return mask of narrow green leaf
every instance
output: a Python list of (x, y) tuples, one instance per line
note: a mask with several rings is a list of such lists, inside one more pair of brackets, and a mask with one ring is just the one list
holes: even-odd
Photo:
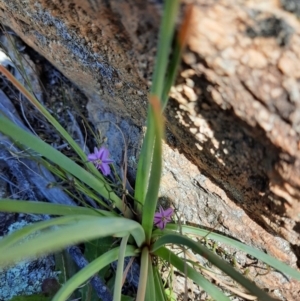
[(160, 238), (153, 244), (152, 248), (152, 252), (154, 252), (163, 246), (170, 243), (180, 245), (184, 245), (188, 247), (192, 250), (205, 258), (210, 262), (216, 266), (225, 273), (248, 290), (251, 293), (256, 296), (260, 299), (266, 301), (273, 301), (277, 300), (271, 297), (248, 279), (241, 274), (225, 261), (202, 245), (198, 243), (187, 237), (177, 234), (166, 234)]
[(135, 199), (138, 201), (135, 203), (136, 207), (135, 208), (139, 215), (140, 220), (141, 219), (141, 215), (144, 202), (148, 186), (149, 177), (150, 173), (153, 151), (153, 147), (154, 143), (153, 142), (155, 138), (155, 130), (153, 122), (153, 118), (150, 112), (151, 108), (150, 105), (148, 109), (147, 126), (147, 130), (143, 142), (139, 159), (138, 164), (136, 180), (135, 189)]
[(134, 301), (135, 299), (134, 298), (130, 296), (122, 295), (121, 297), (121, 301)]
[(0, 112), (0, 131), (4, 134), (10, 137), (14, 140), (32, 149), (53, 162), (86, 184), (107, 199), (111, 200), (115, 204), (117, 208), (123, 212), (125, 217), (130, 217), (131, 213), (128, 207), (123, 204), (121, 199), (114, 193), (110, 187), (105, 181), (101, 181), (94, 176), (78, 165), (73, 161), (37, 137), (25, 131), (14, 124), (9, 120), (2, 114)]
[(90, 262), (110, 250), (115, 243), (116, 239), (110, 236), (106, 236), (108, 237), (102, 237), (98, 239), (90, 241), (85, 243), (84, 254), (85, 258)]
[[(86, 156), (82, 149), (80, 147), (69, 134), (59, 123), (35, 97), (16, 79), (11, 73), (2, 66), (0, 66), (0, 72), (4, 74), (11, 82), (35, 107), (56, 129), (61, 135), (70, 145), (73, 149), (79, 156), (82, 160), (84, 163), (86, 160)], [(88, 163), (87, 165), (90, 171), (95, 174), (98, 174), (98, 172), (94, 165), (92, 163)]]
[(162, 111), (158, 97), (150, 96), (150, 102), (152, 106), (155, 125), (155, 134), (154, 149), (151, 169), (149, 183), (142, 214), (142, 225), (145, 231), (146, 239), (147, 243), (150, 243), (153, 226), (153, 221), (157, 203), (161, 176), (162, 166), (162, 149), (163, 127), (164, 127), (163, 122)]
[(161, 140), (156, 139), (155, 142), (154, 153), (153, 164), (151, 170), (151, 172), (148, 189), (142, 214), (142, 225), (145, 231), (147, 243), (150, 243), (153, 226), (153, 221), (157, 203), (159, 187), (160, 177), (161, 179), (162, 159), (162, 145)]
[(49, 297), (42, 294), (34, 294), (32, 295), (16, 296), (9, 300), (10, 301), (51, 301), (52, 296), (51, 298), (49, 295)]
[(71, 255), (66, 251), (68, 250), (62, 250), (62, 251), (55, 254), (54, 253), (55, 259), (55, 270), (60, 272), (58, 276), (59, 278), (59, 283), (63, 284), (75, 274), (77, 273), (78, 269), (77, 265), (71, 257)]
[[(283, 273), (292, 277), (297, 280), (300, 280), (300, 272), (275, 258), (259, 250), (228, 237), (227, 236), (215, 233), (208, 230), (184, 225), (180, 227), (174, 224), (170, 224), (166, 226), (167, 231), (169, 230), (173, 230), (178, 232), (182, 231), (183, 234), (198, 235), (196, 236), (205, 237), (223, 243), (227, 244), (256, 258), (264, 262), (275, 269)], [(153, 234), (154, 236), (160, 232), (156, 230)]]
[(166, 248), (165, 247), (161, 247), (161, 248), (155, 251), (155, 254), (164, 260), (168, 262), (178, 269), (180, 271), (183, 273), (187, 272), (187, 277), (188, 277), (193, 280), (196, 284), (203, 288), (210, 296), (216, 300), (221, 301), (230, 301), (230, 299), (223, 294), (216, 286), (211, 283), (206, 279), (198, 272), (188, 265), (180, 258), (172, 252)]
[[(110, 236), (106, 236), (108, 237), (102, 237), (98, 239), (90, 241), (85, 243), (84, 254), (85, 258), (90, 262), (91, 262), (105, 253), (110, 250), (113, 246), (116, 240), (116, 239)], [(99, 272), (99, 276), (103, 279), (105, 279), (110, 268), (108, 265)]]
[[(102, 255), (91, 263), (81, 270), (65, 283), (52, 300), (53, 301), (65, 301), (78, 287), (84, 283), (93, 276), (100, 270), (114, 261), (118, 259), (119, 247), (111, 250)], [(125, 252), (125, 256), (136, 256), (137, 254), (136, 249), (132, 246), (127, 246)]]
[(174, 34), (176, 18), (177, 18), (180, 0), (166, 0), (165, 3), (164, 12), (162, 20), (162, 23), (160, 27), (158, 49), (157, 54), (153, 76), (153, 82), (151, 88), (150, 95), (156, 95), (159, 99), (161, 98), (164, 86), (164, 81), (167, 67), (168, 63), (168, 59), (170, 52), (171, 44)]
[[(0, 266), (5, 266), (26, 258), (30, 258), (57, 251), (65, 247), (100, 237), (123, 234), (127, 235), (131, 234), (139, 247), (145, 242), (144, 232), (140, 224), (134, 221), (125, 218), (105, 217), (98, 217), (78, 215), (74, 217), (70, 216), (61, 217), (48, 221), (39, 222), (19, 230), (4, 238), (0, 242)], [(28, 234), (44, 229), (42, 234), (30, 235), (28, 238)], [(48, 228), (50, 224), (58, 225), (59, 227), (45, 229), (45, 224)], [(8, 248), (7, 243), (11, 243)], [(11, 244), (12, 240), (15, 244)]]
[(62, 215), (60, 216), (75, 215), (80, 215), (101, 216), (105, 216), (110, 217), (117, 216), (116, 213), (103, 210), (86, 208), (82, 207), (72, 206), (66, 205), (32, 201), (25, 201), (6, 199), (0, 199), (0, 212), (28, 213), (35, 214)]
[(124, 261), (126, 249), (127, 244), (129, 236), (128, 235), (124, 237), (123, 236), (121, 243), (119, 251), (118, 261), (117, 266), (115, 282), (113, 298), (113, 301), (120, 301), (121, 299), (122, 282), (123, 278), (124, 265)]
[[(77, 291), (81, 293), (81, 295), (77, 298), (81, 298), (81, 300), (88, 301), (99, 301), (99, 298), (96, 292), (93, 288), (91, 284), (92, 283), (84, 283), (82, 287)], [(76, 296), (74, 299), (74, 294), (73, 292), (72, 298), (69, 298), (70, 301), (70, 299), (75, 300), (77, 300)]]
[(157, 295), (156, 297), (157, 292), (155, 291), (154, 276), (153, 271), (153, 267), (152, 260), (150, 256), (148, 256), (148, 268), (147, 283), (146, 288), (145, 301), (150, 301), (157, 300)]
[(147, 246), (145, 246), (142, 250), (141, 257), (141, 261), (140, 272), (138, 289), (136, 299), (136, 301), (143, 301), (145, 300), (145, 296), (147, 284), (148, 269), (149, 261), (149, 250)]
[(27, 237), (34, 234), (35, 232), (44, 230), (45, 229), (54, 226), (58, 226), (63, 225), (69, 222), (69, 221), (73, 221), (77, 217), (73, 216), (67, 216), (67, 217), (48, 220), (39, 222), (32, 224), (29, 225), (4, 237), (0, 240), (0, 250), (2, 254), (0, 252), (0, 258), (4, 251), (5, 253), (11, 247)]
[[(153, 82), (150, 94), (156, 96), (160, 101), (163, 93), (164, 80), (168, 63), (168, 58), (170, 51), (171, 42), (174, 34), (175, 25), (179, 4), (179, 0), (166, 0), (165, 3), (164, 12), (160, 28), (158, 49), (157, 54), (153, 77)], [(150, 175), (151, 162), (153, 153), (153, 148), (155, 139), (155, 135), (153, 111), (150, 104), (148, 107), (147, 126), (147, 131), (143, 143), (138, 164), (136, 183), (135, 198), (138, 202), (136, 208), (139, 214), (142, 212), (142, 206), (144, 203)]]
[(165, 291), (168, 301), (177, 301), (176, 294), (169, 288), (168, 287)]
[(187, 10), (182, 24), (181, 25), (180, 30), (175, 42), (175, 47), (172, 54), (171, 60), (168, 67), (168, 71), (164, 82), (164, 87), (161, 99), (162, 103), (162, 107), (164, 111), (167, 104), (169, 91), (170, 91), (171, 87), (174, 83), (176, 78), (177, 72), (182, 55), (185, 45), (186, 40), (188, 35), (190, 24), (192, 17), (193, 4), (191, 4), (191, 5), (187, 7)]
[(156, 301), (167, 301), (167, 296), (166, 296), (164, 288), (161, 277), (158, 270), (156, 266), (153, 266), (154, 280), (155, 289), (156, 295)]

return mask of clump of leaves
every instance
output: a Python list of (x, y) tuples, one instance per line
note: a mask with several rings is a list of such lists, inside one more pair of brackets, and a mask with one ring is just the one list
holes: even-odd
[[(26, 90), (6, 69), (0, 66), (0, 70), (52, 124), (73, 149), (81, 160), (80, 165), (75, 162), (37, 137), (13, 124), (7, 117), (0, 113), (0, 131), (26, 148), (30, 148), (52, 163), (67, 175), (74, 177), (77, 189), (84, 189), (104, 210), (25, 201), (0, 200), (0, 211), (46, 214), (60, 216), (28, 226), (0, 240), (0, 265), (5, 267), (19, 260), (57, 251), (68, 246), (109, 236), (116, 238), (119, 243), (103, 252), (66, 282), (55, 295), (53, 300), (67, 300), (72, 292), (109, 264), (118, 260), (112, 296), (113, 300), (121, 300), (121, 292), (124, 281), (124, 257), (131, 256), (140, 258), (140, 274), (136, 300), (167, 300), (170, 292), (163, 284), (159, 271), (159, 263), (163, 261), (173, 266), (200, 286), (215, 300), (230, 300), (223, 292), (204, 277), (199, 269), (195, 268), (197, 264), (186, 261), (166, 246), (173, 245), (181, 246), (205, 258), (261, 300), (275, 300), (213, 252), (206, 247), (190, 238), (189, 235), (208, 236), (217, 241), (227, 243), (265, 262), (273, 268), (294, 278), (300, 280), (300, 273), (290, 267), (266, 254), (227, 237), (196, 227), (181, 226), (171, 222), (172, 209), (161, 209), (156, 213), (162, 165), (162, 141), (164, 130), (163, 110), (167, 103), (169, 90), (175, 78), (177, 68), (187, 35), (192, 12), (192, 5), (188, 8), (186, 16), (175, 40), (174, 49), (171, 49), (175, 28), (175, 22), (179, 6), (179, 0), (166, 0), (161, 26), (157, 55), (149, 101), (147, 120), (147, 129), (139, 158), (133, 207), (127, 206), (122, 197), (117, 194), (107, 177), (110, 173), (113, 162), (105, 148), (96, 149), (88, 157), (72, 138), (31, 93)], [(109, 202), (110, 206), (99, 199), (99, 195)], [(169, 61), (169, 52), (173, 50), (173, 58)], [(31, 236), (38, 231), (42, 234)]]

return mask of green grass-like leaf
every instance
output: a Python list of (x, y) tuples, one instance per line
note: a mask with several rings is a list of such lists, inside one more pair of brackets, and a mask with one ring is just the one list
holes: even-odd
[[(141, 246), (145, 240), (144, 232), (140, 224), (131, 220), (119, 217), (98, 217), (83, 215), (65, 216), (46, 221), (39, 222), (19, 230), (4, 238), (0, 242), (0, 266), (6, 266), (26, 258), (36, 257), (53, 252), (57, 251), (68, 246), (105, 236), (117, 236), (119, 237), (131, 234), (136, 242), (137, 246)], [(43, 230), (42, 235), (27, 235)], [(54, 227), (49, 228), (49, 226), (58, 226)]]
[(149, 259), (149, 250), (147, 246), (146, 246), (142, 249), (141, 256), (141, 262), (139, 280), (138, 289), (136, 299), (138, 301), (144, 301), (146, 292), (148, 271)]
[(121, 299), (122, 282), (123, 278), (124, 264), (124, 259), (126, 255), (126, 250), (127, 242), (129, 237), (128, 235), (124, 237), (123, 236), (121, 243), (119, 251), (118, 261), (117, 266), (115, 282), (113, 298), (113, 301), (120, 301)]
[(113, 217), (118, 215), (113, 212), (103, 210), (86, 208), (85, 207), (81, 207), (66, 205), (32, 201), (25, 201), (6, 199), (0, 199), (0, 212), (28, 213), (35, 214), (44, 214), (62, 216), (88, 215), (91, 216), (102, 216)]
[[(59, 123), (47, 110), (21, 83), (7, 70), (2, 66), (0, 66), (0, 72), (4, 74), (11, 82), (14, 86), (16, 88), (25, 96), (38, 111), (49, 121), (60, 134), (69, 144), (77, 154), (78, 154), (82, 161), (86, 161), (86, 155), (80, 147), (74, 140), (70, 135)], [(99, 173), (92, 163), (88, 163), (87, 166), (90, 171), (96, 175)], [(103, 179), (101, 175), (99, 176)]]
[(166, 248), (163, 247), (155, 251), (155, 254), (164, 260), (168, 262), (178, 269), (180, 271), (185, 274), (186, 271), (186, 273), (188, 278), (192, 279), (195, 283), (201, 287), (212, 297), (216, 300), (221, 301), (230, 301), (230, 299), (223, 294), (216, 286), (211, 283), (198, 272), (196, 271), (191, 267), (187, 264), (180, 258), (172, 252)]
[(150, 102), (152, 106), (153, 110), (153, 115), (155, 122), (154, 129), (155, 127), (155, 133), (154, 148), (152, 164), (151, 168), (148, 188), (143, 209), (142, 218), (142, 225), (145, 231), (146, 237), (146, 241), (148, 244), (150, 243), (153, 226), (153, 221), (157, 203), (159, 189), (161, 176), (162, 166), (162, 149), (163, 123), (162, 112), (160, 104), (159, 99), (155, 97), (150, 97)]
[[(70, 295), (81, 285), (96, 274), (99, 271), (114, 261), (117, 260), (119, 252), (119, 246), (109, 251), (97, 258), (67, 281), (57, 293), (51, 301), (63, 301), (67, 300)], [(125, 256), (136, 256), (138, 251), (132, 246), (127, 246), (125, 252)]]
[[(169, 230), (180, 231), (184, 234), (196, 235), (201, 237), (205, 237), (223, 243), (227, 244), (256, 258), (262, 261), (277, 270), (287, 275), (292, 277), (297, 280), (300, 280), (300, 272), (275, 258), (259, 250), (228, 237), (224, 235), (219, 234), (203, 229), (184, 225), (180, 227), (174, 224), (170, 224), (166, 226), (165, 234)], [(156, 230), (153, 234), (154, 236), (160, 232)]]
[(167, 68), (169, 60), (169, 56), (171, 47), (172, 40), (174, 35), (175, 25), (176, 19), (178, 15), (179, 3), (181, 2), (178, 0), (166, 0), (164, 6), (164, 15), (163, 13), (162, 23), (160, 27), (158, 48), (153, 76), (153, 82), (151, 88), (150, 94), (157, 96), (160, 100), (161, 98), (164, 87), (164, 82)]
[(167, 301), (167, 296), (166, 296), (164, 288), (161, 277), (158, 270), (157, 266), (153, 266), (153, 271), (154, 283), (156, 295), (156, 301)]
[(161, 98), (162, 105), (163, 111), (167, 105), (169, 90), (170, 92), (171, 87), (175, 81), (179, 65), (185, 45), (187, 37), (188, 37), (191, 19), (192, 19), (193, 5), (189, 5), (187, 9), (183, 22), (180, 27), (179, 32), (175, 41), (175, 46), (172, 52), (172, 57), (169, 64), (167, 74), (164, 83), (163, 92)]
[[(160, 101), (163, 93), (164, 82), (168, 63), (168, 58), (170, 51), (171, 43), (174, 33), (175, 25), (179, 4), (179, 0), (166, 0), (165, 3), (164, 12), (161, 27), (160, 25), (159, 41), (157, 54), (153, 77), (153, 83), (151, 87), (151, 96), (156, 96)], [(150, 174), (152, 156), (155, 137), (155, 122), (151, 105), (149, 105), (147, 119), (147, 131), (143, 143), (139, 160), (136, 181), (135, 199), (138, 200), (137, 210), (140, 214), (145, 200)]]
[(42, 294), (35, 294), (31, 295), (17, 296), (16, 296), (9, 300), (10, 301), (51, 301), (51, 297), (46, 296)]
[(146, 290), (145, 301), (148, 301), (157, 300), (157, 299), (154, 280), (153, 267), (152, 260), (150, 256), (148, 256), (148, 268), (147, 283)]
[(9, 137), (25, 146), (30, 148), (53, 162), (75, 177), (83, 182), (107, 199), (113, 202), (117, 208), (123, 212), (125, 216), (130, 217), (131, 213), (128, 207), (124, 206), (122, 201), (112, 190), (108, 184), (104, 181), (100, 180), (67, 157), (37, 137), (25, 131), (17, 126), (0, 113), (0, 131)]
[(170, 243), (180, 245), (186, 246), (192, 250), (205, 258), (233, 279), (244, 287), (251, 293), (258, 297), (260, 299), (266, 301), (273, 301), (277, 300), (271, 297), (248, 279), (241, 274), (225, 261), (211, 251), (207, 248), (199, 243), (198, 243), (187, 237), (177, 234), (166, 234), (160, 238), (153, 244), (152, 248), (152, 252), (154, 252), (163, 246)]

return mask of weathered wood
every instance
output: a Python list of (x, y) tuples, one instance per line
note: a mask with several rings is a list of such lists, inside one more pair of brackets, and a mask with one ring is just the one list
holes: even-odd
[[(195, 0), (195, 6), (192, 30), (184, 56), (180, 75), (171, 93), (172, 99), (166, 111), (168, 135), (166, 140), (162, 195), (171, 199), (184, 214), (187, 220), (211, 227), (219, 223), (218, 229), (255, 246), (266, 249), (269, 253), (294, 266), (299, 259), (300, 187), (300, 90), (299, 86), (300, 70), (300, 23), (287, 1), (263, 0), (221, 0), (217, 1)], [(0, 15), (3, 23), (13, 29), (25, 42), (43, 55), (87, 94), (91, 99), (89, 107), (91, 117), (96, 124), (103, 118), (98, 111), (122, 117), (128, 131), (137, 131), (144, 123), (147, 101), (147, 93), (152, 71), (160, 12), (160, 8), (156, 1), (133, 0), (129, 1), (106, 0), (88, 1), (41, 1), (0, 0)], [(283, 277), (272, 273), (267, 276), (254, 278), (259, 284), (273, 290), (280, 288), (280, 293), (289, 300), (298, 299), (299, 283), (285, 281)], [(130, 150), (132, 155), (139, 142), (138, 133), (131, 137), (127, 131), (126, 137), (132, 145)], [(114, 117), (118, 124), (119, 117)]]

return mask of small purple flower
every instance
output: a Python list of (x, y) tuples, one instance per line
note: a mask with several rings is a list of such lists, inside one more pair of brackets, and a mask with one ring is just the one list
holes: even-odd
[(173, 215), (173, 211), (175, 211), (171, 208), (164, 210), (160, 205), (159, 212), (155, 213), (154, 218), (154, 225), (162, 230), (164, 229), (167, 223), (171, 221), (171, 216)]
[(113, 160), (109, 159), (108, 160), (109, 154), (108, 148), (102, 147), (98, 150), (95, 146), (94, 150), (94, 153), (88, 155), (88, 161), (92, 162), (96, 167), (99, 171), (99, 168), (103, 174), (104, 175), (106, 176), (110, 174), (111, 171), (110, 168), (109, 164), (113, 162)]

